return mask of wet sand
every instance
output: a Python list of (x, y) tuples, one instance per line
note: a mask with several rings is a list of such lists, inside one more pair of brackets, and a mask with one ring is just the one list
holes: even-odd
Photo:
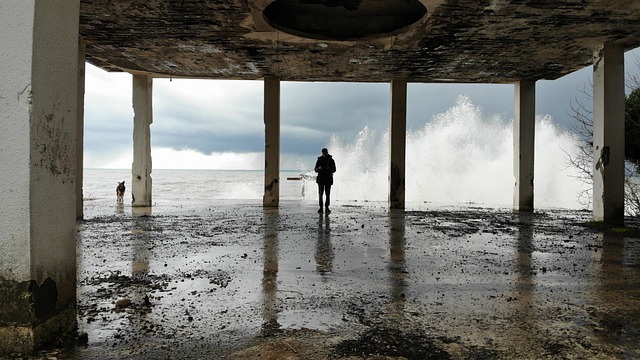
[(94, 359), (572, 359), (640, 359), (640, 238), (637, 224), (628, 221), (628, 229), (606, 229), (584, 226), (590, 219), (590, 212), (562, 211), (540, 211), (516, 214), (509, 209), (453, 208), (389, 211), (383, 203), (337, 204), (330, 215), (317, 215), (315, 207), (294, 201), (281, 203), (280, 209), (263, 209), (259, 201), (167, 204), (141, 210), (101, 200), (86, 203), (85, 219), (78, 226), (78, 331), (89, 340), (85, 344), (52, 353), (59, 358)]

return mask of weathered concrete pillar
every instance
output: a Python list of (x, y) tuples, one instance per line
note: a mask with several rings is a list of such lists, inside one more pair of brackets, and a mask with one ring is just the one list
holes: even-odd
[(279, 182), (280, 160), (280, 83), (279, 79), (272, 77), (265, 77), (264, 82), (264, 112), (265, 134), (265, 183), (263, 199), (263, 207), (275, 207), (279, 206)]
[(151, 174), (152, 170), (151, 147), (151, 135), (150, 126), (153, 121), (152, 96), (152, 78), (144, 75), (133, 75), (133, 94), (132, 92), (134, 115), (133, 142), (132, 186), (132, 206), (149, 207), (152, 203), (152, 183)]
[(514, 170), (515, 182), (513, 208), (520, 211), (533, 211), (534, 207), (534, 163), (535, 141), (535, 81), (522, 81), (515, 84), (514, 109), (514, 129), (513, 133), (514, 155)]
[(392, 209), (404, 209), (405, 205), (405, 166), (406, 144), (406, 114), (407, 92), (407, 81), (395, 79), (391, 83), (391, 108), (390, 131), (390, 163), (389, 186), (389, 207)]
[(83, 218), (83, 160), (84, 138), (84, 105), (85, 83), (85, 63), (86, 45), (81, 42), (78, 48), (78, 64), (77, 93), (77, 115), (76, 138), (76, 218), (79, 219)]
[(593, 82), (593, 211), (593, 220), (620, 224), (624, 223), (624, 150), (625, 144), (624, 107), (625, 103), (624, 82), (624, 53), (622, 47), (612, 44), (606, 44), (594, 53)]
[(30, 353), (76, 326), (75, 300), (76, 284), (76, 155), (79, 0), (7, 0), (0, 4), (0, 58), (5, 75), (0, 83), (0, 211), (0, 353)]

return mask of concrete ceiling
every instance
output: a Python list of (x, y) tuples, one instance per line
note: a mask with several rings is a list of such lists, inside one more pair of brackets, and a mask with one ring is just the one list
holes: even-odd
[(522, 80), (554, 79), (592, 64), (593, 51), (606, 41), (615, 41), (628, 50), (640, 46), (640, 0), (417, 0), (400, 10), (396, 5), (406, 0), (277, 0), (275, 17), (265, 18), (264, 11), (273, 0), (81, 0), (80, 37), (86, 44), (87, 61), (106, 70), (149, 74), (154, 76), (225, 79), (261, 79), (266, 76), (275, 76), (284, 81), (386, 82), (394, 78), (404, 78), (411, 82), (461, 82), (506, 83)]

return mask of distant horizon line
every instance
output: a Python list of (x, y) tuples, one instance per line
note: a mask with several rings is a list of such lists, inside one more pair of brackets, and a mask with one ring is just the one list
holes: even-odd
[[(176, 170), (199, 171), (264, 171), (264, 169), (206, 169), (196, 169), (174, 168), (155, 168), (151, 171), (158, 170)], [(128, 168), (113, 168), (91, 167), (83, 167), (83, 170), (132, 170)], [(304, 170), (296, 169), (280, 169), (280, 171), (295, 172), (304, 172)], [(312, 170), (307, 170), (310, 171)]]

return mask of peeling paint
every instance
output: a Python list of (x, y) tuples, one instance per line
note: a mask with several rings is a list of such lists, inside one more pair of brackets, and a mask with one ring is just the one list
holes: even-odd
[(279, 179), (275, 178), (277, 179), (272, 180), (270, 183), (265, 185), (265, 190), (269, 192), (271, 192), (273, 189), (274, 185), (279, 183)]
[(34, 125), (34, 143), (33, 148), (37, 155), (39, 155), (39, 159), (34, 159), (34, 165), (47, 171), (52, 175), (61, 178), (62, 184), (75, 182), (74, 168), (75, 162), (75, 148), (70, 147), (73, 139), (64, 127), (65, 121), (64, 117), (57, 119), (53, 113), (45, 113), (39, 117), (45, 121), (36, 121)]
[[(17, 94), (18, 96), (18, 102), (21, 102), (19, 103), (25, 102), (26, 106), (30, 106), (32, 103), (32, 98), (33, 94), (31, 88), (31, 84), (28, 84), (24, 89)], [(25, 99), (25, 95), (26, 93), (26, 97)]]
[(259, 72), (258, 68), (251, 62), (248, 62), (247, 65), (251, 71), (253, 73), (258, 74)]

